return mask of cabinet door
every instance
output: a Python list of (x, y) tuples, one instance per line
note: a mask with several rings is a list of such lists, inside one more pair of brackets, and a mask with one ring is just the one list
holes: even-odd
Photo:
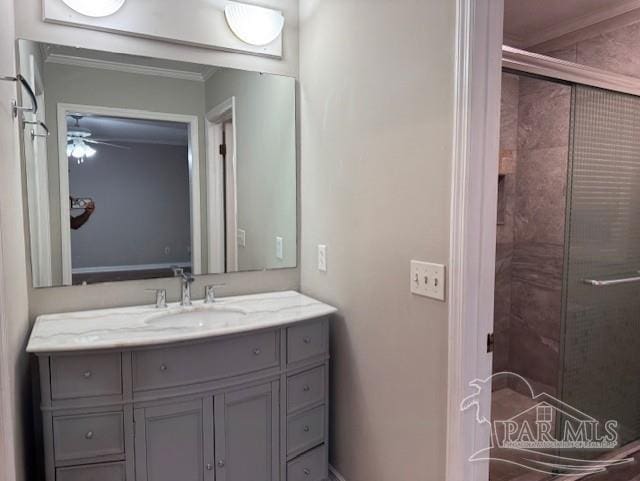
[(136, 458), (136, 477), (138, 481), (214, 481), (213, 461), (212, 457), (213, 451), (213, 439), (206, 431), (213, 432), (212, 412), (213, 408), (212, 397), (200, 400), (143, 408), (135, 410)]
[(260, 386), (229, 392), (215, 397), (215, 441), (216, 463), (216, 481), (279, 481), (279, 383), (275, 381)]

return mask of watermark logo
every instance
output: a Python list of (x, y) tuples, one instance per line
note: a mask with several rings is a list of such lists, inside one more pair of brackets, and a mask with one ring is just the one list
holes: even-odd
[[(475, 392), (463, 400), (460, 407), (463, 412), (475, 409), (476, 420), (479, 424), (486, 425), (491, 428), (491, 441), (490, 446), (477, 452), (469, 460), (473, 462), (482, 461), (497, 461), (516, 465), (532, 471), (559, 476), (580, 476), (606, 472), (609, 468), (633, 462), (632, 458), (603, 460), (597, 458), (601, 452), (613, 450), (619, 446), (618, 422), (614, 420), (600, 421), (573, 407), (557, 398), (545, 393), (536, 394), (530, 383), (519, 374), (504, 372), (492, 376), (484, 380), (475, 379), (469, 385)], [(492, 384), (498, 377), (510, 384), (519, 386), (518, 391), (525, 393), (526, 406), (515, 413), (510, 412), (508, 419), (489, 419), (483, 414), (482, 401), (491, 399)]]

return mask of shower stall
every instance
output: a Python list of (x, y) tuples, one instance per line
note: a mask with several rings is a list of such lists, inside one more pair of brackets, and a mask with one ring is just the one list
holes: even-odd
[[(619, 447), (632, 446), (640, 439), (640, 96), (584, 84), (565, 75), (539, 75), (508, 69), (503, 72), (503, 84), (496, 272), (494, 373), (509, 372), (518, 377), (496, 376), (493, 383), (493, 420), (512, 417), (533, 407), (536, 401), (530, 399), (529, 386), (536, 394), (545, 393), (602, 423), (613, 420), (618, 422)], [(535, 479), (519, 466), (491, 462), (491, 481)], [(554, 420), (555, 431), (560, 438), (567, 426), (561, 413)], [(606, 453), (588, 450), (574, 455), (592, 459)], [(640, 473), (638, 467), (627, 479), (631, 480)], [(541, 475), (539, 479), (554, 478)]]

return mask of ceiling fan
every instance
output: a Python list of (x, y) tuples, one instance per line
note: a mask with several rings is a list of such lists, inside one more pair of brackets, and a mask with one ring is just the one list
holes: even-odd
[(75, 120), (75, 125), (68, 130), (67, 135), (67, 157), (73, 157), (80, 164), (84, 163), (85, 159), (93, 157), (98, 152), (89, 144), (100, 145), (105, 145), (121, 149), (130, 150), (128, 147), (107, 142), (102, 139), (96, 139), (92, 138), (92, 132), (89, 130), (80, 126), (80, 122), (84, 116), (77, 114), (69, 116)]

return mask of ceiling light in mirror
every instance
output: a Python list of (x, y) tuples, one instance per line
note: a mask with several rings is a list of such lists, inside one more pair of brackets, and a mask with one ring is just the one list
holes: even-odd
[(261, 7), (239, 3), (231, 2), (225, 8), (225, 17), (230, 28), (239, 39), (248, 44), (256, 46), (262, 46), (269, 45), (279, 37), (282, 32), (284, 26), (285, 20), (281, 12)]
[(105, 17), (114, 14), (122, 7), (126, 0), (62, 0), (65, 4), (75, 11), (83, 15), (91, 17)]

